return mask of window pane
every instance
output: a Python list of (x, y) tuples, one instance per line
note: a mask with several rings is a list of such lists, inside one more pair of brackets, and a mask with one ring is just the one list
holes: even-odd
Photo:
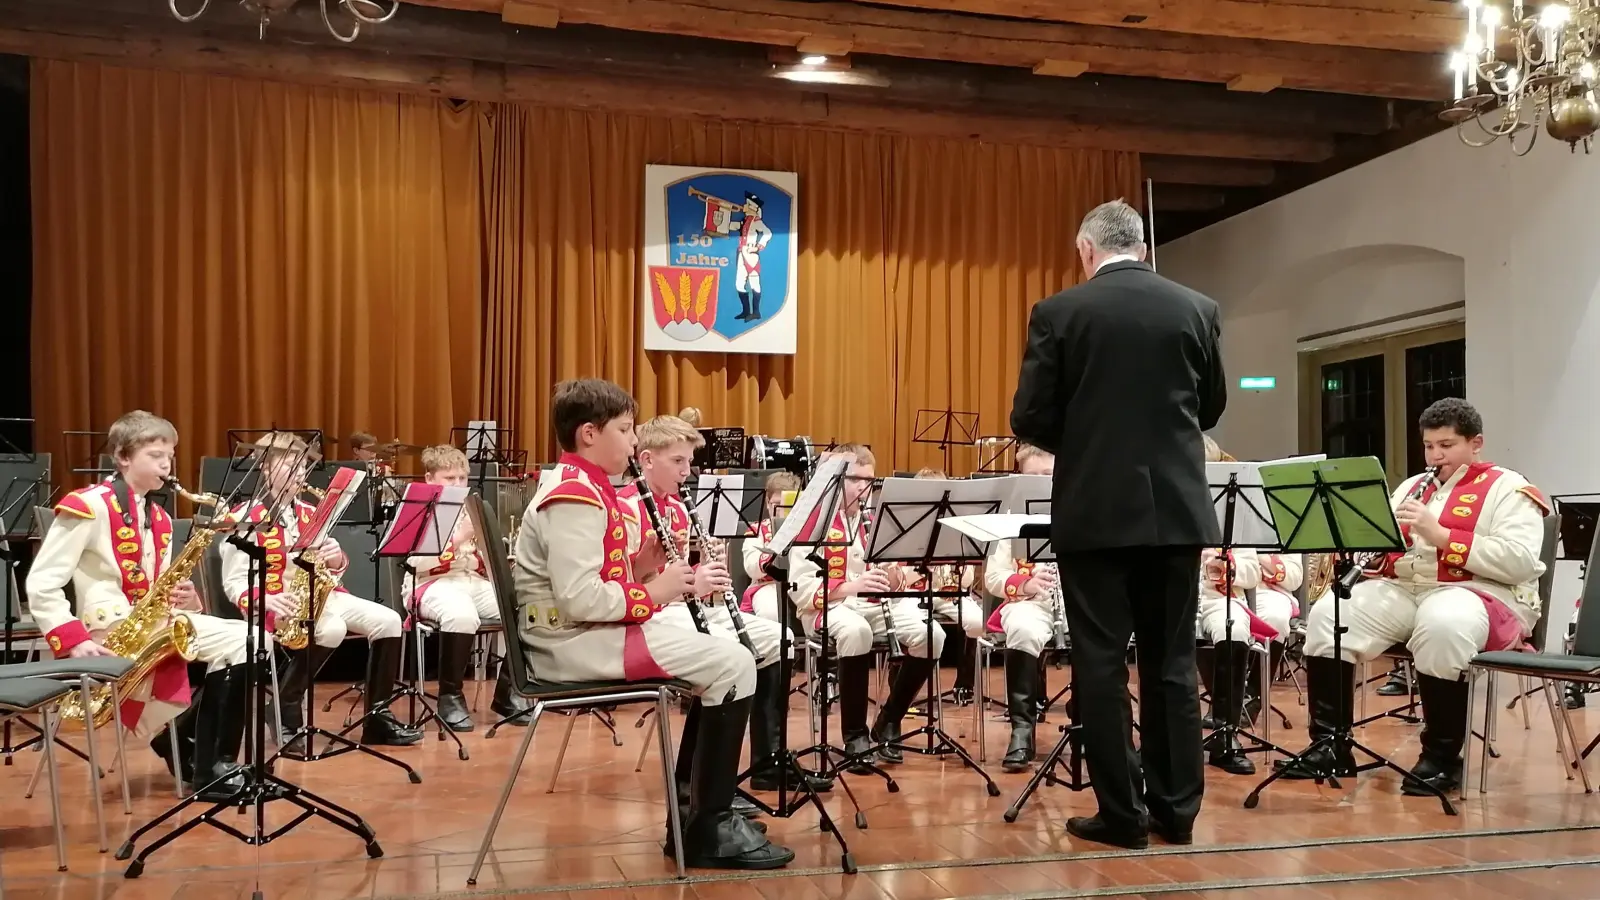
[(1456, 339), (1407, 349), (1405, 356), (1405, 374), (1407, 385), (1406, 426), (1408, 430), (1407, 451), (1408, 475), (1420, 472), (1424, 467), (1423, 451), (1415, 434), (1416, 424), (1422, 413), (1432, 402), (1449, 397), (1466, 398), (1465, 371), (1465, 339)]
[(1321, 366), (1322, 451), (1331, 458), (1373, 456), (1385, 463), (1385, 410), (1384, 359), (1382, 354)]

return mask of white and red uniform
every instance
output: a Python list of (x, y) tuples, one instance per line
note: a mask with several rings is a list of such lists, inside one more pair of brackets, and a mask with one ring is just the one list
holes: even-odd
[[(968, 637), (976, 639), (983, 635), (985, 623), (981, 607), (969, 595), (953, 596), (947, 593), (933, 597), (933, 610), (935, 619), (959, 625)], [(967, 591), (972, 588), (975, 578), (974, 568), (969, 566), (937, 565), (932, 567), (934, 578), (933, 590), (941, 592)], [(899, 569), (906, 580), (905, 591), (926, 590), (926, 579), (913, 565), (899, 565)], [(919, 619), (925, 614), (919, 609)], [(913, 597), (913, 602), (921, 602)]]
[(750, 581), (741, 599), (741, 610), (775, 622), (784, 621), (779, 606), (780, 597), (778, 585), (766, 572), (766, 566), (773, 559), (772, 554), (763, 552), (760, 548), (769, 544), (775, 533), (770, 520), (763, 520), (758, 526), (752, 526), (741, 546), (743, 564)]
[[(1202, 570), (1197, 611), (1199, 636), (1214, 643), (1225, 640), (1240, 642), (1282, 640), (1288, 633), (1295, 609), (1292, 591), (1299, 587), (1303, 574), (1301, 557), (1291, 554), (1258, 554), (1254, 549), (1237, 549), (1229, 552), (1234, 566), (1232, 589), (1232, 630), (1225, 635), (1228, 614), (1223, 602), (1223, 592), (1228, 586), (1225, 578), (1208, 578)], [(1255, 590), (1255, 609), (1251, 610), (1246, 601), (1246, 593)]]
[[(742, 615), (741, 620), (758, 659), (758, 669), (778, 662), (783, 626), (776, 621), (753, 615)], [(641, 545), (644, 535), (653, 532), (639, 497), (639, 486), (636, 482), (618, 490), (625, 522), (629, 530), (629, 546), (636, 552)], [(690, 534), (689, 510), (678, 496), (655, 494), (656, 508), (673, 534), (669, 537), (681, 551), (688, 546)], [(701, 608), (705, 621), (714, 635), (738, 641), (732, 618), (722, 598), (718, 597), (704, 598)], [(690, 630), (695, 628), (691, 614), (684, 603), (670, 605), (656, 616)], [(663, 542), (669, 538), (658, 536)]]
[(455, 531), (438, 556), (414, 555), (407, 560), (415, 572), (414, 586), (409, 592), (411, 614), (437, 626), (440, 631), (448, 633), (475, 634), (483, 622), (497, 622), (500, 617), (497, 598), (487, 574), (486, 565), (474, 541), (463, 542), (459, 538), (468, 520), (464, 513), (458, 520)]
[[(325, 649), (337, 648), (349, 633), (364, 637), (370, 641), (402, 637), (402, 621), (398, 613), (384, 605), (352, 595), (341, 586), (330, 594), (314, 628), (313, 643)], [(254, 531), (253, 540), (265, 549), (267, 594), (276, 596), (286, 591), (299, 567), (291, 558), (290, 550), (298, 539), (301, 528), (309, 525), (315, 506), (297, 500), (280, 511), (278, 521)], [(254, 599), (249, 577), (250, 557), (231, 543), (221, 543), (222, 579), (225, 592), (241, 609), (247, 610)], [(260, 503), (247, 510), (235, 508), (248, 522), (259, 523), (266, 521), (268, 508)], [(329, 536), (315, 549), (326, 558), (342, 554), (336, 540)], [(268, 629), (275, 629), (275, 615), (270, 610), (266, 612)], [(340, 569), (331, 574), (342, 574)]]
[[(827, 533), (828, 546), (795, 546), (790, 550), (789, 571), (797, 586), (792, 597), (807, 635), (813, 635), (823, 626), (823, 611), (826, 606), (828, 635), (833, 638), (840, 658), (869, 654), (874, 639), (888, 634), (882, 603), (890, 603), (900, 647), (910, 656), (936, 659), (942, 654), (945, 635), (943, 629), (933, 628), (930, 650), (925, 612), (914, 597), (883, 599), (858, 596), (829, 599), (824, 594), (866, 574), (865, 548), (866, 528), (861, 516), (847, 518), (842, 509), (836, 513)], [(815, 552), (822, 556), (824, 568), (808, 558)]]
[[(89, 640), (103, 641), (108, 630), (127, 617), (171, 561), (172, 522), (165, 510), (135, 495), (125, 520), (121, 502), (111, 484), (105, 483), (68, 493), (55, 507), (56, 517), (43, 539), (26, 582), (30, 611), (54, 654), (63, 659), (74, 646)], [(139, 695), (124, 697), (118, 714), (123, 725), (139, 737), (153, 735), (190, 704), (187, 664), (175, 655), (159, 666)], [(193, 627), (196, 659), (207, 664), (210, 672), (246, 662), (246, 623), (184, 611)], [(64, 591), (71, 583), (76, 596), (76, 615)]]
[(521, 523), (514, 568), (521, 619), (517, 625), (534, 678), (548, 683), (673, 678), (689, 682), (707, 707), (753, 695), (756, 661), (741, 645), (716, 635), (704, 635), (657, 616), (661, 612), (633, 571), (635, 547), (631, 547), (621, 501), (602, 469), (574, 454), (564, 454), (556, 466), (545, 472)]
[(1005, 632), (1007, 647), (1037, 657), (1052, 638), (1053, 612), (1048, 594), (1029, 596), (1022, 592), (1037, 565), (1027, 561), (1025, 553), (1019, 553), (1026, 542), (1002, 539), (991, 544), (985, 567), (985, 590), (1003, 601), (990, 616), (988, 630)]
[(739, 240), (736, 257), (736, 291), (760, 291), (760, 253), (766, 247), (772, 236), (770, 229), (764, 224), (759, 215), (745, 211), (740, 223)]
[[(1403, 527), (1411, 549), (1383, 559), (1380, 576), (1360, 581), (1339, 610), (1341, 625), (1349, 629), (1341, 638), (1342, 659), (1358, 664), (1404, 641), (1420, 674), (1456, 681), (1479, 651), (1509, 649), (1521, 644), (1531, 632), (1540, 614), (1537, 582), (1542, 573), (1543, 518), (1550, 510), (1546, 500), (1520, 473), (1484, 462), (1460, 467), (1445, 484), (1431, 486), (1420, 499), (1450, 534), (1446, 547), (1435, 547)], [(1334, 601), (1324, 598), (1312, 605), (1308, 621), (1306, 654), (1319, 657), (1332, 657)], [(1415, 490), (1420, 474), (1402, 483), (1391, 496), (1395, 509)]]

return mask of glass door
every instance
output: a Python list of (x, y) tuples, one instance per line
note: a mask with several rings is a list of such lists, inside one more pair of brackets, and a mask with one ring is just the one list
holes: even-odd
[(1383, 464), (1392, 484), (1423, 469), (1423, 460), (1415, 423), (1423, 410), (1435, 400), (1452, 396), (1466, 397), (1464, 325), (1456, 323), (1301, 354), (1301, 452), (1324, 453), (1331, 457), (1376, 456)]

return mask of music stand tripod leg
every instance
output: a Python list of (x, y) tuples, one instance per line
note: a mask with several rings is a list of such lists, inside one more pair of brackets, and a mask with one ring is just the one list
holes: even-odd
[[(1053, 749), (1041, 762), (1027, 784), (1004, 814), (1004, 820), (1008, 823), (1014, 823), (1018, 817), (1022, 808), (1046, 779), (1075, 791), (1086, 789), (1089, 785), (1079, 779), (1076, 764), (1076, 744), (1080, 726), (1072, 724), (1061, 726), (1062, 735)], [(1064, 755), (1073, 752), (1074, 761), (1072, 781), (1063, 780), (1053, 772), (1061, 762)]]

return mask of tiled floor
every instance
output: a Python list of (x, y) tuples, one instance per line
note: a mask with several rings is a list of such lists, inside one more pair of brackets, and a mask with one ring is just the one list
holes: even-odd
[[(1542, 702), (1525, 731), (1519, 714), (1501, 714), (1490, 795), (1474, 795), (1450, 818), (1433, 800), (1401, 797), (1395, 776), (1372, 772), (1342, 790), (1283, 782), (1267, 791), (1258, 809), (1244, 810), (1240, 802), (1257, 780), (1208, 770), (1207, 797), (1194, 846), (1121, 853), (1067, 838), (1061, 820), (1093, 810), (1092, 794), (1044, 787), (1013, 825), (1000, 818), (1027, 778), (999, 773), (1006, 728), (989, 725), (991, 769), (1003, 796), (986, 797), (980, 778), (952, 763), (914, 756), (893, 772), (902, 790), (890, 795), (875, 777), (850, 778), (869, 825), (858, 830), (840, 790), (826, 797), (827, 807), (841, 824), (861, 872), (852, 878), (838, 873), (838, 848), (809, 811), (770, 823), (772, 835), (800, 855), (788, 871), (735, 876), (698, 872), (678, 883), (660, 849), (664, 813), (661, 776), (653, 749), (639, 774), (633, 771), (639, 743), (653, 732), (633, 727), (638, 714), (624, 709), (618, 717), (620, 748), (593, 718), (580, 718), (555, 793), (546, 793), (566, 718), (546, 717), (476, 889), (465, 879), (522, 731), (506, 730), (490, 742), (480, 729), (466, 739), (473, 758), (460, 762), (452, 745), (432, 739), (398, 753), (424, 774), (422, 785), (409, 784), (401, 771), (352, 756), (309, 765), (285, 764), (282, 774), (363, 815), (376, 830), (385, 856), (368, 861), (355, 837), (315, 819), (259, 851), (203, 826), (153, 855), (141, 879), (124, 879), (124, 864), (98, 851), (84, 764), (64, 764), (70, 872), (56, 873), (47, 799), (21, 797), (36, 757), (26, 752), (0, 771), (0, 872), (5, 900), (68, 898), (246, 899), (258, 885), (267, 898), (367, 898), (477, 895), (577, 900), (608, 898), (933, 900), (937, 898), (1140, 896), (1171, 898), (1364, 898), (1600, 896), (1600, 801), (1564, 777)], [(169, 780), (146, 747), (130, 747), (134, 813), (123, 816), (115, 775), (101, 782), (113, 851), (131, 831), (173, 803)], [(1366, 728), (1364, 740), (1407, 765), (1415, 759), (1417, 727), (1389, 721)], [(1302, 747), (1304, 714), (1291, 687), (1280, 686), (1276, 699), (1297, 727), (1279, 740)], [(950, 711), (947, 728), (970, 738), (969, 710)], [(1056, 739), (1059, 714), (1039, 731), (1046, 747)], [(269, 827), (288, 820), (287, 810), (269, 807)], [(792, 744), (805, 742), (797, 702)], [(221, 819), (244, 828), (249, 819), (229, 810)]]

